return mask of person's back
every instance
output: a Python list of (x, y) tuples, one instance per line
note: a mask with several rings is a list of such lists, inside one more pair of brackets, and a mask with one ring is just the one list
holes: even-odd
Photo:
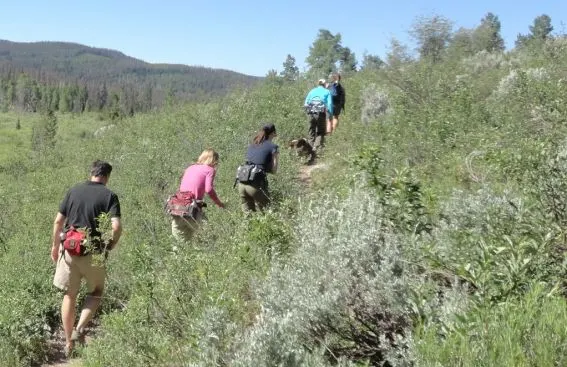
[(333, 111), (332, 97), (328, 89), (326, 89), (320, 81), (318, 86), (312, 89), (307, 95), (304, 104), (306, 106), (308, 106), (314, 102), (318, 101), (322, 102), (326, 109), (329, 114), (332, 115)]
[(333, 107), (333, 110), (331, 114), (332, 118), (328, 123), (327, 130), (328, 133), (333, 133), (336, 129), (338, 125), (339, 121), (339, 117), (345, 106), (345, 91), (341, 83), (341, 78), (340, 74), (335, 72), (330, 75), (332, 79), (329, 89), (330, 89), (331, 99)]
[(203, 200), (205, 193), (210, 193), (213, 189), (213, 183), (216, 172), (215, 168), (206, 164), (193, 164), (186, 169), (183, 176), (180, 184), (179, 191), (184, 192), (192, 192), (195, 196), (197, 200)]
[(175, 204), (186, 208), (191, 207), (190, 211), (186, 211), (183, 213), (175, 213), (170, 211), (171, 217), (171, 227), (173, 236), (180, 241), (189, 242), (193, 236), (203, 218), (203, 209), (205, 205), (202, 201), (206, 193), (216, 205), (221, 208), (226, 207), (217, 196), (214, 186), (214, 182), (216, 174), (216, 168), (219, 163), (219, 154), (209, 147), (203, 151), (198, 158), (196, 163), (192, 164), (185, 169), (177, 193), (169, 198), (171, 199), (182, 193), (192, 193), (192, 195), (182, 197), (181, 201)]
[(332, 98), (329, 91), (325, 86), (327, 82), (323, 79), (318, 80), (318, 86), (312, 89), (307, 95), (304, 102), (304, 106), (309, 118), (309, 131), (308, 129), (310, 143), (316, 152), (324, 145), (324, 138), (327, 133), (327, 120), (330, 119), (333, 114), (333, 107)]
[(251, 144), (248, 146), (246, 158), (247, 162), (258, 166), (262, 169), (268, 173), (271, 173), (273, 168), (273, 153), (278, 151), (278, 146), (270, 140), (265, 140), (259, 144)]
[(329, 89), (332, 98), (333, 108), (333, 109), (335, 113), (337, 108), (344, 109), (345, 101), (345, 92), (343, 87), (341, 83), (337, 81), (337, 82), (332, 83)]
[(278, 169), (278, 146), (271, 141), (276, 135), (276, 129), (274, 124), (269, 123), (264, 125), (247, 148), (246, 157), (246, 165), (249, 169), (247, 179), (241, 178), (238, 179), (238, 189), (241, 199), (242, 207), (245, 212), (256, 211), (257, 206), (261, 211), (270, 201), (268, 187), (268, 182), (267, 173), (275, 174)]
[(60, 205), (59, 212), (67, 218), (66, 227), (85, 228), (90, 230), (91, 237), (99, 237), (100, 233), (97, 230), (98, 225), (97, 220), (101, 214), (106, 213), (120, 217), (120, 210), (117, 196), (101, 182), (89, 181), (78, 184), (71, 188)]
[[(66, 356), (70, 356), (76, 341), (84, 337), (86, 331), (85, 327), (90, 321), (97, 310), (102, 299), (106, 274), (106, 260), (111, 250), (115, 249), (122, 233), (120, 204), (117, 196), (106, 187), (113, 167), (107, 162), (98, 160), (92, 163), (90, 174), (90, 180), (76, 185), (67, 191), (65, 197), (61, 203), (53, 224), (51, 258), (56, 265), (53, 281), (54, 286), (65, 292), (61, 308), (61, 315), (65, 337), (65, 344), (64, 351)], [(73, 328), (75, 315), (75, 307), (82, 279), (86, 280), (87, 294), (76, 328)], [(101, 234), (97, 230), (99, 216), (105, 212), (110, 217), (111, 233), (105, 233), (105, 239), (100, 238)], [(91, 239), (85, 237), (80, 230), (86, 228), (89, 232)], [(94, 245), (93, 249), (88, 248), (90, 244)]]

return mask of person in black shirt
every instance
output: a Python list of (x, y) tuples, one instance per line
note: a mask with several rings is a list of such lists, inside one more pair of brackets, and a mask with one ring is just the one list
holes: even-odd
[(267, 173), (276, 174), (278, 167), (278, 159), (279, 155), (278, 146), (271, 141), (277, 135), (274, 124), (266, 124), (257, 134), (253, 140), (252, 144), (248, 146), (246, 158), (246, 163), (255, 166), (254, 177), (252, 181), (238, 183), (238, 189), (241, 199), (242, 207), (245, 212), (256, 211), (257, 206), (261, 211), (269, 202)]
[(341, 83), (341, 75), (337, 72), (330, 74), (331, 82), (328, 87), (332, 98), (333, 109), (332, 118), (328, 120), (327, 127), (327, 133), (330, 134), (334, 133), (339, 123), (339, 116), (344, 109), (346, 100), (346, 96), (345, 90)]
[[(93, 262), (93, 254), (101, 254), (105, 257), (108, 251), (115, 247), (120, 237), (122, 230), (120, 219), (120, 205), (117, 195), (106, 187), (113, 167), (109, 163), (98, 160), (91, 165), (90, 180), (76, 185), (68, 191), (60, 206), (53, 225), (51, 257), (56, 264), (56, 269), (53, 284), (65, 292), (61, 310), (63, 327), (66, 339), (65, 354), (70, 355), (75, 342), (84, 336), (85, 328), (99, 307), (103, 291), (106, 274), (104, 263)], [(62, 243), (63, 237), (72, 228), (84, 230), (88, 235), (88, 244), (90, 252), (83, 252), (79, 255), (73, 255), (63, 248)], [(88, 294), (77, 325), (74, 330), (76, 300), (79, 291), (82, 278), (86, 279)], [(103, 241), (97, 228), (99, 224), (97, 220), (102, 213), (107, 213), (111, 219), (112, 232), (110, 241)]]

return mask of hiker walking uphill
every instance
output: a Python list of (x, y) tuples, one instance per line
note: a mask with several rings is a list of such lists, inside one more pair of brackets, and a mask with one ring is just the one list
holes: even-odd
[(327, 120), (330, 119), (333, 113), (333, 108), (332, 99), (329, 90), (325, 88), (326, 81), (323, 79), (318, 80), (318, 86), (312, 89), (307, 95), (304, 103), (304, 107), (309, 117), (309, 132), (310, 142), (314, 149), (317, 151), (324, 146), (324, 138), (327, 132)]
[(332, 114), (332, 122), (330, 118), (327, 123), (327, 132), (330, 134), (334, 133), (339, 123), (339, 116), (344, 109), (346, 97), (344, 88), (340, 82), (341, 78), (340, 74), (338, 72), (330, 73), (331, 82), (328, 87), (332, 98), (333, 109)]
[(168, 200), (167, 211), (172, 217), (172, 234), (179, 240), (189, 241), (203, 217), (202, 208), (206, 206), (203, 200), (206, 193), (218, 207), (223, 208), (225, 207), (224, 203), (219, 199), (214, 188), (214, 181), (219, 160), (219, 154), (212, 149), (205, 149), (198, 158), (197, 163), (187, 167), (182, 176), (180, 185), (178, 191)]
[(241, 198), (242, 206), (244, 212), (256, 211), (256, 207), (262, 211), (270, 202), (269, 196), (267, 173), (276, 174), (278, 167), (278, 161), (279, 155), (278, 146), (272, 142), (273, 138), (277, 135), (274, 124), (265, 124), (254, 138), (252, 144), (248, 145), (245, 164), (238, 167), (236, 180), (238, 184), (238, 190)]
[[(64, 291), (61, 313), (66, 342), (65, 349), (65, 356), (70, 357), (75, 341), (80, 341), (84, 336), (85, 328), (96, 312), (100, 304), (104, 288), (106, 274), (105, 263), (109, 251), (115, 248), (121, 235), (122, 229), (120, 219), (121, 214), (119, 199), (113, 192), (106, 187), (113, 167), (107, 162), (97, 160), (91, 165), (90, 180), (76, 185), (67, 192), (56, 216), (53, 227), (51, 257), (56, 264), (56, 268), (53, 283), (56, 287)], [(86, 281), (88, 294), (78, 322), (74, 329), (76, 300), (83, 277)], [(109, 235), (98, 232), (101, 225), (99, 220), (103, 214), (108, 214), (110, 217), (112, 232), (109, 240), (105, 238)], [(101, 255), (100, 261), (93, 261), (93, 255)]]

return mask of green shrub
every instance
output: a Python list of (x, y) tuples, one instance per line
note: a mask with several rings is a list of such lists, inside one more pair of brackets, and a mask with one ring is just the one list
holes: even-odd
[(298, 248), (291, 258), (273, 265), (264, 284), (257, 291), (261, 311), (254, 326), (235, 339), (237, 352), (230, 364), (240, 366), (265, 365), (309, 365), (309, 359), (323, 354), (328, 361), (321, 365), (330, 365), (346, 360), (374, 365), (387, 362), (397, 365), (411, 365), (411, 315), (406, 295), (410, 286), (419, 287), (420, 281), (403, 261), (402, 242), (388, 230), (384, 220), (382, 207), (365, 192), (353, 192), (346, 200), (339, 200), (330, 196), (314, 202), (302, 204), (295, 227)]
[(353, 165), (361, 171), (362, 179), (367, 182), (370, 187), (376, 190), (377, 199), (384, 208), (391, 223), (398, 229), (412, 233), (420, 233), (431, 229), (431, 225), (428, 221), (426, 209), (423, 203), (421, 184), (417, 180), (412, 174), (410, 170), (406, 168), (394, 171), (392, 177), (385, 172), (385, 167), (384, 160), (381, 156), (380, 149), (374, 146), (369, 146), (361, 149), (359, 154), (353, 159)]
[(422, 329), (418, 334), (416, 345), (419, 352), (418, 365), (426, 366), (557, 366), (566, 364), (567, 349), (567, 334), (564, 326), (567, 321), (567, 305), (565, 299), (549, 293), (537, 285), (533, 285), (528, 292), (516, 302), (506, 302), (492, 308), (477, 310), (461, 318), (461, 326), (439, 338), (439, 330), (435, 328)]
[[(10, 112), (0, 115), (0, 268), (0, 354), (5, 365), (34, 365), (45, 362), (50, 337), (59, 327), (60, 296), (51, 285), (53, 269), (48, 258), (52, 219), (67, 188), (87, 177), (86, 167), (96, 158), (109, 160), (115, 167), (110, 186), (121, 198), (125, 231), (119, 248), (110, 255), (108, 283), (95, 340), (81, 352), (85, 366), (201, 365), (342, 365), (564, 365), (563, 307), (565, 227), (567, 223), (564, 146), (567, 87), (565, 40), (556, 36), (537, 48), (503, 53), (482, 52), (463, 60), (454, 49), (449, 60), (435, 64), (422, 60), (412, 60), (346, 75), (347, 108), (307, 186), (296, 178), (300, 165), (293, 154), (282, 153), (288, 140), (306, 135), (308, 126), (302, 103), (315, 81), (302, 79), (285, 83), (272, 78), (252, 90), (236, 90), (225, 98), (205, 103), (171, 104), (162, 111), (131, 116), (116, 103), (104, 114), (59, 114), (51, 116)], [(229, 204), (226, 212), (211, 206), (206, 210), (209, 218), (189, 245), (177, 243), (170, 234), (170, 222), (163, 214), (163, 202), (177, 187), (181, 173), (207, 147), (218, 148), (221, 158), (216, 179), (217, 192)], [(273, 201), (269, 211), (246, 219), (239, 210), (239, 198), (232, 186), (235, 168), (243, 161), (247, 145), (264, 120), (277, 124), (282, 169), (269, 180)], [(359, 117), (386, 122), (360, 124)], [(14, 122), (21, 119), (20, 129), (14, 129)]]
[(481, 304), (485, 302), (494, 303), (504, 302), (512, 297), (524, 294), (533, 280), (553, 283), (558, 281), (557, 275), (562, 265), (554, 263), (550, 252), (554, 238), (553, 233), (542, 226), (541, 218), (529, 207), (509, 194), (498, 195), (485, 188), (474, 195), (468, 195), (462, 192), (456, 192), (452, 200), (448, 201), (442, 209), (443, 219), (430, 235), (424, 237), (423, 255), (430, 261), (429, 265), (459, 277), (470, 285), (477, 301)]

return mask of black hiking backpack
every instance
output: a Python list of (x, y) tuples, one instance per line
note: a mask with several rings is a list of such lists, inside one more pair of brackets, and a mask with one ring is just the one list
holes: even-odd
[(305, 110), (308, 115), (312, 118), (314, 119), (318, 119), (321, 113), (325, 113), (326, 111), (326, 107), (324, 103), (320, 100), (319, 99), (315, 99), (310, 102), (305, 106)]

